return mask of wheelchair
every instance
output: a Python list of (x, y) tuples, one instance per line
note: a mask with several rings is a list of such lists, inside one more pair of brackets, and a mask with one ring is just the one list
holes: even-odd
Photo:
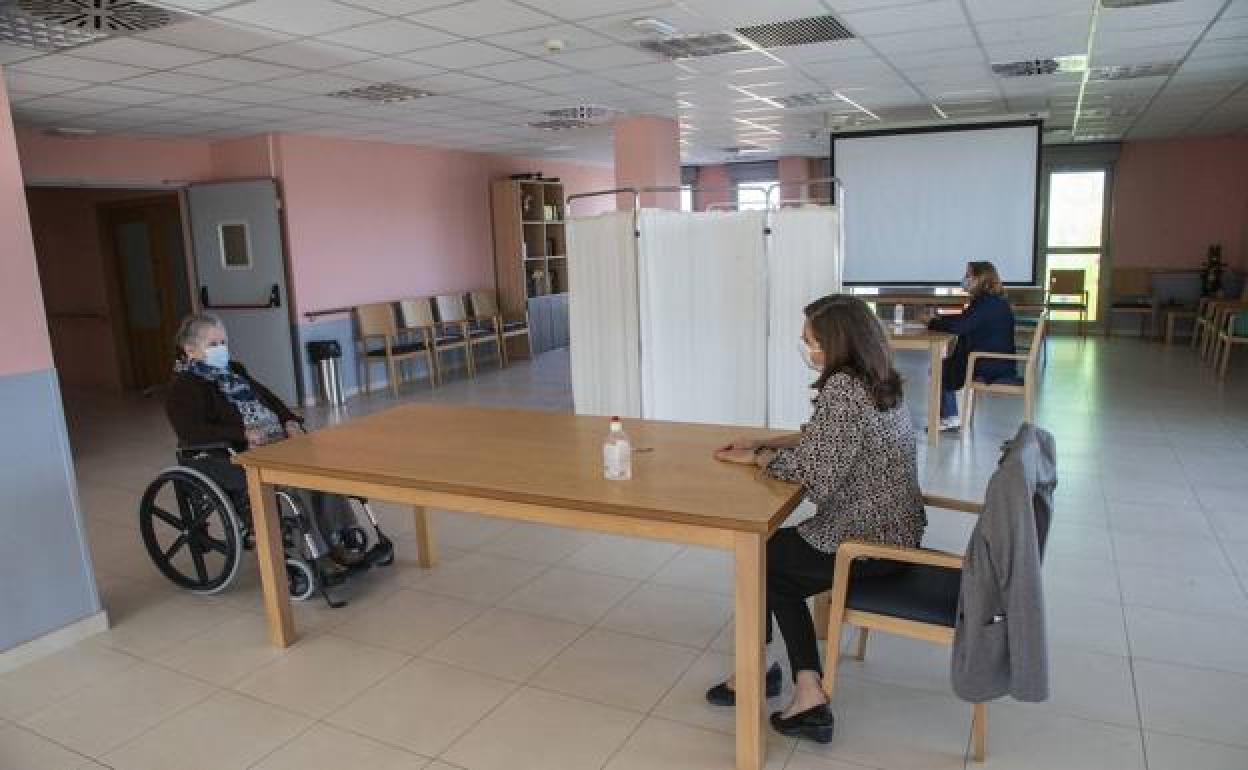
[[(164, 469), (146, 489), (139, 505), (140, 532), (146, 549), (158, 570), (173, 583), (196, 594), (211, 595), (226, 590), (237, 576), (243, 552), (254, 549), (254, 533), (247, 494), (230, 494), (207, 474), (189, 464), (200, 459), (227, 459), (234, 454), (227, 443), (180, 447), (176, 454), (178, 464)], [(321, 532), (328, 554), (311, 535), (310, 518), (293, 491), (278, 487), (276, 494), (290, 598), (304, 602), (319, 594), (333, 608), (345, 606), (348, 602), (333, 597), (328, 589), (363, 571), (393, 564), (394, 544), (383, 532), (366, 499), (348, 497), (355, 522), (331, 532)], [(319, 566), (325, 556), (345, 569), (332, 577)], [(361, 511), (371, 526), (371, 533), (359, 525)]]

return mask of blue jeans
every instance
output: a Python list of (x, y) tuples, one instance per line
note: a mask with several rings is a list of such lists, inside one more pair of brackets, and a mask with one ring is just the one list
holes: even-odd
[(954, 417), (958, 416), (958, 412), (957, 391), (953, 390), (942, 389), (940, 409), (940, 418)]

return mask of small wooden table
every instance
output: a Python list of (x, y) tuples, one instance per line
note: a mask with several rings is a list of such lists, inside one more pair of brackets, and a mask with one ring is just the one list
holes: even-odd
[(420, 566), (432, 567), (438, 557), (426, 506), (730, 550), (735, 556), (736, 751), (738, 770), (762, 770), (766, 747), (763, 717), (766, 540), (802, 500), (800, 486), (760, 478), (753, 468), (716, 462), (711, 452), (734, 438), (775, 432), (732, 427), (635, 420), (625, 422), (635, 449), (632, 481), (616, 482), (603, 480), (601, 443), (607, 435), (608, 420), (568, 414), (419, 405), (407, 405), (246, 452), (234, 460), (246, 469), (266, 615), (273, 644), (284, 648), (295, 641), (273, 486), (281, 485), (407, 503), (414, 507)]
[(929, 446), (938, 446), (940, 433), (940, 408), (943, 372), (942, 364), (947, 348), (957, 337), (948, 333), (928, 330), (925, 326), (910, 323), (899, 326), (891, 323), (885, 323), (890, 345), (893, 350), (929, 350), (930, 367), (927, 410), (928, 414), (927, 439)]

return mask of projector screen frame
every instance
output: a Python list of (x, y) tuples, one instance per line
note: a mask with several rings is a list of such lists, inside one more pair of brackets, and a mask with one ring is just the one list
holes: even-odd
[[(884, 136), (1025, 127), (1034, 127), (1037, 132), (1035, 167), (1035, 187), (1033, 203), (1032, 274), (1029, 282), (1003, 281), (1005, 285), (1015, 287), (1039, 287), (1040, 254), (1039, 243), (1043, 184), (1042, 177), (1043, 168), (1042, 153), (1043, 119), (1037, 118), (1020, 119), (952, 125), (930, 125), (856, 131), (840, 131), (831, 133), (829, 143), (829, 168), (831, 177), (836, 177), (836, 139), (867, 138)], [(960, 283), (956, 281), (847, 281), (843, 285), (853, 287), (956, 287)], [(852, 199), (852, 189), (849, 193)]]

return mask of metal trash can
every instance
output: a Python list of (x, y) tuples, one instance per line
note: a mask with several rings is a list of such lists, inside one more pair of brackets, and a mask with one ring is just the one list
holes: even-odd
[(317, 368), (320, 392), (323, 403), (336, 406), (345, 404), (339, 365), (342, 353), (340, 344), (335, 339), (307, 342), (308, 355)]

